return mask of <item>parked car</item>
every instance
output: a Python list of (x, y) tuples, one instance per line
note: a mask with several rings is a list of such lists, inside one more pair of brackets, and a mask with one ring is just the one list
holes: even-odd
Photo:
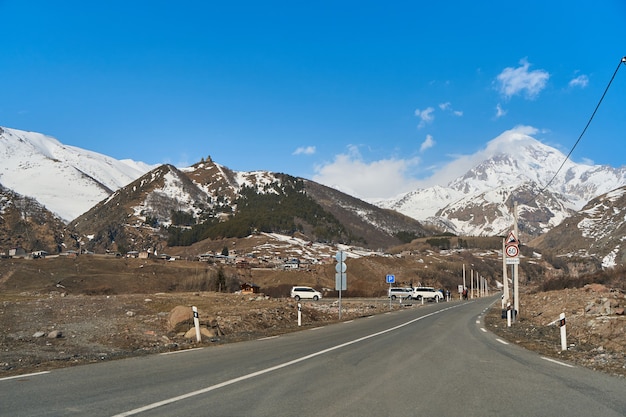
[(289, 295), (297, 301), (301, 299), (311, 299), (316, 301), (322, 298), (322, 294), (318, 291), (311, 287), (305, 286), (293, 286)]
[(408, 287), (391, 287), (388, 291), (388, 297), (394, 300), (397, 298), (405, 299), (413, 297), (412, 296), (412, 288)]
[(445, 298), (442, 292), (432, 287), (414, 287), (412, 294), (412, 298), (418, 300), (424, 299), (427, 300), (433, 300), (437, 302), (441, 301)]

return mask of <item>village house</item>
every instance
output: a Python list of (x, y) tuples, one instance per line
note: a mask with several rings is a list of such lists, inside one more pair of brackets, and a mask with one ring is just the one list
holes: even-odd
[(250, 283), (244, 283), (242, 284), (241, 285), (241, 293), (244, 294), (256, 294), (260, 293), (260, 288), (258, 285)]

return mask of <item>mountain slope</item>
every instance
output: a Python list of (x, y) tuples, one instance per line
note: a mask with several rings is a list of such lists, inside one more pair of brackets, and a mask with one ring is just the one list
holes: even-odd
[(69, 249), (78, 250), (76, 236), (60, 219), (40, 204), (34, 199), (20, 195), (0, 185), (0, 247), (4, 256), (9, 249), (21, 248), (29, 253), (33, 251), (43, 251), (54, 253)]
[(415, 190), (398, 198), (377, 203), (379, 206), (396, 210), (418, 220), (443, 227), (456, 234), (469, 235), (504, 235), (513, 223), (512, 209), (514, 202), (518, 202), (518, 223), (525, 239), (535, 237), (557, 225), (591, 199), (598, 195), (626, 184), (626, 168), (577, 164), (566, 159), (563, 153), (538, 141), (521, 130), (509, 131), (490, 142), (483, 153), (484, 159), (479, 161), (463, 175), (453, 180), (448, 185)]
[(592, 258), (597, 259), (604, 268), (626, 264), (626, 244), (623, 239), (626, 234), (626, 186), (615, 189), (592, 200), (578, 212), (544, 235), (528, 243), (532, 246), (557, 256)]
[(0, 182), (6, 187), (24, 196), (32, 197), (66, 221), (72, 220), (121, 187), (127, 184), (152, 168), (145, 164), (128, 160), (120, 161), (101, 154), (62, 144), (54, 138), (37, 133), (0, 127)]
[(248, 173), (236, 173), (208, 159), (183, 170), (167, 165), (159, 167), (119, 190), (73, 221), (70, 225), (91, 239), (84, 244), (90, 249), (118, 251), (133, 250), (152, 250), (160, 252), (173, 245), (189, 245), (207, 238), (218, 239), (229, 237), (241, 238), (260, 232), (290, 234), (299, 233), (314, 241), (355, 244), (366, 247), (382, 248), (403, 243), (396, 235), (401, 232), (413, 236), (424, 236), (432, 234), (415, 220), (394, 212), (382, 209), (313, 182), (285, 175), (261, 171)]

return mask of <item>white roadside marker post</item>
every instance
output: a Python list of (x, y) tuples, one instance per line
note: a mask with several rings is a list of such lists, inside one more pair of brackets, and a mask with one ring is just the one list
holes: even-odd
[(506, 316), (507, 314), (507, 327), (511, 327), (511, 315), (512, 313), (511, 308), (511, 304), (509, 301), (507, 304)]
[(561, 348), (562, 352), (567, 350), (566, 331), (565, 318), (565, 313), (561, 313), (560, 315), (559, 322), (560, 329), (561, 343)]
[(196, 306), (193, 306), (192, 308), (196, 333), (196, 338), (198, 343), (199, 342), (201, 341), (201, 334), (200, 330), (199, 319), (198, 310)]
[(298, 323), (299, 328), (302, 324), (302, 318), (301, 307), (301, 303), (298, 303), (297, 306), (298, 314), (297, 312), (298, 322)]

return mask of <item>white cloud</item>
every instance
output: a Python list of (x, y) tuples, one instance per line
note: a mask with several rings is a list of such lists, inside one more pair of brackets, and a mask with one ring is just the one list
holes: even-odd
[(496, 118), (499, 118), (505, 115), (506, 115), (507, 111), (503, 109), (499, 102), (496, 106)]
[(435, 144), (436, 143), (431, 135), (427, 135), (425, 140), (422, 143), (420, 147), (420, 152), (422, 153), (428, 149), (433, 147)]
[(433, 113), (435, 109), (433, 107), (429, 107), (423, 110), (416, 109), (415, 112), (415, 116), (419, 117), (421, 120), (418, 126), (420, 128), (424, 127), (426, 124), (431, 122), (435, 119)]
[(569, 81), (569, 87), (579, 87), (583, 88), (587, 87), (589, 80), (587, 76), (585, 75), (581, 75)]
[(529, 71), (530, 64), (525, 59), (521, 59), (519, 67), (515, 68), (507, 67), (497, 76), (497, 89), (507, 99), (519, 94), (524, 94), (526, 98), (531, 99), (536, 98), (540, 92), (544, 89), (550, 76), (548, 72), (543, 70), (537, 70)]
[(430, 176), (425, 178), (417, 178), (411, 174), (412, 170), (420, 164), (420, 158), (400, 159), (391, 158), (367, 162), (363, 160), (357, 146), (350, 146), (347, 153), (336, 155), (333, 161), (326, 164), (315, 167), (315, 173), (312, 180), (334, 188), (350, 195), (369, 201), (377, 201), (382, 199), (395, 198), (406, 192), (438, 185), (444, 185), (461, 176), (480, 162), (496, 154), (510, 149), (513, 142), (525, 140), (538, 132), (536, 128), (529, 126), (517, 126), (512, 129), (504, 132), (487, 143), (486, 147), (470, 155), (448, 155), (449, 161), (434, 167), (429, 168)]
[(312, 180), (339, 190), (350, 195), (367, 200), (374, 200), (384, 198), (389, 198), (416, 188), (417, 182), (408, 175), (408, 170), (419, 163), (419, 159), (384, 159), (368, 162), (364, 161), (356, 146), (351, 146), (347, 153), (336, 155), (333, 161), (324, 165), (315, 167), (315, 174)]
[(307, 155), (311, 155), (316, 153), (316, 147), (314, 146), (308, 146), (306, 147), (299, 147), (291, 154), (294, 155), (303, 155), (301, 154)]
[(463, 112), (462, 111), (454, 110), (452, 107), (450, 102), (446, 102), (438, 105), (439, 109), (443, 111), (450, 111), (453, 115), (458, 116), (462, 116), (463, 114)]

